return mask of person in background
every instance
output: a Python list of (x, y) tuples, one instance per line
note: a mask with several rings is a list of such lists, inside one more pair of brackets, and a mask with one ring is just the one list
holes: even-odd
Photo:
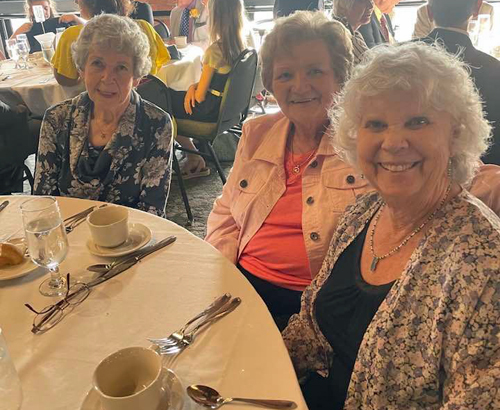
[[(80, 24), (69, 28), (65, 30), (59, 41), (52, 60), (54, 75), (58, 83), (65, 86), (73, 86), (79, 83), (79, 74), (71, 53), (71, 46), (77, 39), (84, 26)], [(128, 16), (133, 9), (133, 6), (130, 0), (78, 0), (78, 5), (80, 9), (80, 13), (83, 19), (88, 20), (102, 13), (111, 14), (115, 14), (121, 16)], [(135, 21), (148, 38), (150, 57), (152, 62), (150, 74), (156, 74), (160, 68), (170, 60), (170, 56), (166, 47), (161, 38), (147, 21), (139, 20)]]
[[(244, 6), (242, 0), (210, 0), (208, 4), (209, 10), (210, 45), (206, 50), (203, 57), (203, 66), (200, 81), (190, 86), (187, 91), (176, 91), (169, 88), (172, 105), (172, 113), (176, 119), (188, 119), (205, 122), (217, 122), (220, 106), (225, 85), (233, 64), (236, 59), (246, 47), (244, 32)], [(210, 170), (206, 165), (203, 157), (187, 152), (187, 157), (181, 169), (183, 179), (189, 179), (209, 175)], [(176, 140), (181, 146), (193, 150), (197, 150), (190, 139), (179, 135)]]
[(332, 147), (327, 111), (349, 75), (353, 59), (351, 36), (343, 24), (329, 18), (322, 12), (297, 11), (289, 17), (277, 19), (274, 27), (265, 38), (260, 51), (263, 85), (276, 99), (281, 111), (275, 114), (264, 115), (245, 122), (233, 167), (221, 195), (216, 201), (208, 219), (206, 240), (220, 251), (241, 270), (263, 299), (280, 329), (285, 327), (290, 316), (299, 311), (302, 292), (318, 273), (340, 215), (346, 206), (355, 201), (355, 196), (368, 190), (367, 181), (339, 158)]
[(469, 77), (466, 66), (446, 51), (420, 43), (406, 43), (398, 46), (377, 47), (367, 52), (365, 62), (355, 67), (331, 115), (334, 126), (334, 144), (342, 158), (361, 172), (376, 191), (360, 196), (341, 218), (320, 272), (303, 294), (300, 314), (292, 317), (283, 335), (310, 410), (376, 410), (383, 409), (406, 410), (454, 409), (491, 410), (500, 408), (500, 396), (497, 386), (500, 375), (500, 343), (498, 325), (500, 321), (500, 218), (465, 188), (479, 169), (481, 155), (489, 144), (490, 126), (483, 116), (480, 97)]
[(370, 22), (374, 7), (372, 0), (334, 0), (333, 7), (334, 16), (340, 19), (340, 20), (352, 34), (354, 64), (359, 63), (363, 54), (368, 48), (361, 33), (358, 31), (359, 27)]
[(210, 34), (208, 24), (209, 19), (207, 5), (208, 0), (178, 0), (175, 8), (171, 10), (170, 19), (170, 30), (172, 39), (177, 36), (186, 36), (189, 42), (193, 42), (206, 43), (210, 41)]
[(43, 6), (44, 16), (46, 20), (56, 17), (56, 6), (54, 0), (26, 0), (24, 5), (27, 22), (23, 24), (14, 32), (10, 38), (16, 38), (16, 36), (20, 34), (27, 33), (31, 30), (34, 23), (33, 6)]
[(378, 44), (389, 43), (394, 43), (394, 31), (392, 25), (391, 19), (389, 15), (393, 10), (396, 4), (398, 4), (400, 0), (374, 0), (374, 11), (372, 14), (370, 22), (360, 27), (359, 30), (365, 40), (367, 47), (372, 48)]
[(96, 200), (128, 206), (158, 215), (163, 217), (170, 184), (173, 139), (171, 117), (158, 107), (144, 100), (133, 89), (150, 70), (149, 43), (148, 38), (134, 20), (110, 14), (102, 14), (95, 17), (86, 24), (72, 48), (74, 60), (87, 91), (74, 98), (53, 106), (46, 111), (42, 125), (35, 176), (35, 194), (66, 196)]
[(296, 11), (303, 10), (315, 11), (318, 10), (323, 10), (324, 8), (323, 0), (275, 0), (274, 5), (274, 11), (273, 9), (274, 18), (285, 17), (290, 15)]
[[(427, 36), (434, 30), (435, 26), (434, 22), (430, 16), (429, 9), (429, 3), (421, 6), (417, 11), (417, 18), (412, 36), (412, 39), (418, 39), (423, 38)], [(478, 14), (485, 14), (490, 16), (491, 29), (493, 29), (494, 19), (494, 7), (483, 1), (479, 9)], [(477, 14), (471, 18), (473, 19), (477, 19)]]
[(430, 43), (436, 42), (442, 45), (452, 54), (459, 54), (461, 59), (469, 66), (471, 76), (482, 98), (484, 111), (493, 128), (493, 140), (490, 148), (484, 155), (482, 159), (485, 163), (500, 165), (500, 61), (493, 57), (475, 48), (472, 43), (467, 31), (468, 22), (473, 16), (477, 16), (483, 4), (481, 0), (432, 0), (429, 6), (429, 13), (437, 27), (426, 37), (420, 40)]

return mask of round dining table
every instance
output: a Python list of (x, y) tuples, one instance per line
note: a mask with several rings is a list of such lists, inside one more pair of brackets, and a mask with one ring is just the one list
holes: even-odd
[[(132, 346), (151, 347), (147, 339), (168, 336), (224, 293), (243, 299), (241, 304), (232, 312), (204, 330), (190, 346), (179, 354), (163, 356), (163, 364), (175, 373), (170, 410), (201, 409), (185, 393), (186, 386), (193, 384), (203, 384), (215, 387), (223, 396), (294, 400), (298, 409), (307, 409), (290, 359), (280, 334), (263, 302), (238, 269), (212, 246), (171, 221), (137, 210), (129, 209), (129, 223), (143, 224), (151, 230), (153, 242), (173, 235), (177, 238), (174, 243), (148, 256), (131, 268), (92, 289), (87, 299), (66, 314), (56, 326), (41, 334), (32, 334), (31, 329), (35, 314), (25, 307), (25, 302), (40, 309), (60, 299), (41, 296), (38, 290), (39, 283), (49, 274), (39, 267), (24, 276), (3, 281), (0, 268), (0, 324), (11, 356), (20, 378), (23, 392), (22, 410), (100, 410), (92, 385), (92, 375), (99, 362), (108, 355), (120, 349)], [(91, 254), (87, 246), (90, 236), (88, 225), (84, 222), (68, 234), (69, 252), (60, 267), (62, 274), (70, 273), (72, 278), (86, 282), (96, 277), (85, 267), (108, 260)], [(30, 196), (0, 196), (0, 203), (7, 199), (10, 203), (0, 214), (0, 239), (10, 234), (22, 235), (22, 220), (20, 206)], [(63, 219), (100, 203), (88, 200), (57, 197)], [(226, 404), (227, 409), (252, 408), (244, 404)]]

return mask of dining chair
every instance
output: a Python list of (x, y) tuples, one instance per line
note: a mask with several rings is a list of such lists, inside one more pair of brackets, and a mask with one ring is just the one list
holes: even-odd
[[(226, 184), (226, 177), (212, 145), (216, 137), (224, 132), (228, 132), (239, 138), (241, 134), (241, 127), (248, 114), (256, 77), (257, 65), (257, 52), (253, 49), (246, 49), (237, 58), (229, 74), (223, 93), (217, 122), (204, 122), (185, 119), (177, 119), (178, 134), (196, 140), (201, 149), (197, 151), (190, 150), (180, 146), (176, 149), (189, 153), (199, 155), (214, 163), (222, 183)], [(185, 184), (181, 184), (182, 178), (181, 174), (177, 173), (181, 193)], [(187, 194), (183, 193), (183, 197), (187, 198)]]
[[(175, 139), (177, 135), (177, 123), (175, 119), (172, 115), (170, 95), (167, 87), (164, 82), (154, 75), (149, 74), (141, 82), (137, 88), (137, 91), (142, 98), (156, 105), (171, 115), (173, 127), (172, 128), (172, 137)], [(179, 178), (178, 181), (181, 194), (186, 211), (188, 220), (187, 224), (188, 226), (192, 225), (193, 220), (193, 216), (188, 199), (184, 182), (182, 178)], [(181, 175), (180, 167), (175, 150), (175, 145), (174, 143), (172, 166), (177, 176)]]
[(163, 21), (155, 19), (154, 22), (154, 28), (155, 30), (163, 40), (168, 40), (170, 37), (170, 31), (168, 27)]

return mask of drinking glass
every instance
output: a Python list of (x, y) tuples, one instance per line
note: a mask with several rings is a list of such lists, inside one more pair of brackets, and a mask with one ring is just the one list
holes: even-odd
[(66, 280), (60, 275), (59, 268), (60, 263), (65, 259), (68, 251), (68, 243), (65, 228), (60, 213), (58, 204), (54, 197), (37, 197), (24, 202), (21, 206), (26, 239), (30, 256), (33, 262), (38, 265), (49, 269), (51, 273), (51, 277), (40, 284), (39, 290), (42, 295), (49, 296), (60, 296), (66, 294)]
[(26, 34), (18, 34), (16, 37), (17, 43), (23, 42), (26, 44), (28, 51), (29, 53), (31, 49), (30, 47), (30, 44), (28, 38)]
[(54, 54), (54, 50), (52, 44), (47, 42), (48, 43), (42, 43), (41, 47), (42, 49), (42, 54), (45, 61), (49, 64), (51, 64), (51, 61)]
[(29, 69), (28, 68), (29, 49), (24, 41), (22, 41), (17, 43), (18, 51), (20, 58), (23, 62), (23, 66), (21, 68), (25, 69)]
[(7, 47), (9, 56), (15, 63), (15, 68), (19, 68), (19, 64), (18, 63), (19, 57), (20, 57), (16, 39), (9, 39), (7, 42)]
[(20, 380), (13, 363), (8, 352), (6, 343), (1, 328), (0, 331), (0, 410), (18, 410), (21, 408), (22, 400), (22, 390)]

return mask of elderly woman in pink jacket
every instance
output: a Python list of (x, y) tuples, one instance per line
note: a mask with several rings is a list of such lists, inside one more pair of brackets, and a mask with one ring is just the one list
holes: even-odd
[(263, 116), (245, 123), (233, 168), (221, 197), (217, 199), (208, 220), (207, 240), (238, 266), (266, 303), (279, 327), (284, 327), (292, 314), (300, 311), (300, 295), (318, 272), (341, 213), (358, 195), (367, 189), (367, 182), (339, 159), (330, 143), (327, 111), (347, 77), (352, 63), (352, 47), (350, 35), (341, 23), (330, 20), (319, 12), (298, 12), (289, 17), (278, 19), (273, 30), (267, 35), (261, 49), (262, 77), (265, 88), (273, 93), (281, 109), (277, 114)]

